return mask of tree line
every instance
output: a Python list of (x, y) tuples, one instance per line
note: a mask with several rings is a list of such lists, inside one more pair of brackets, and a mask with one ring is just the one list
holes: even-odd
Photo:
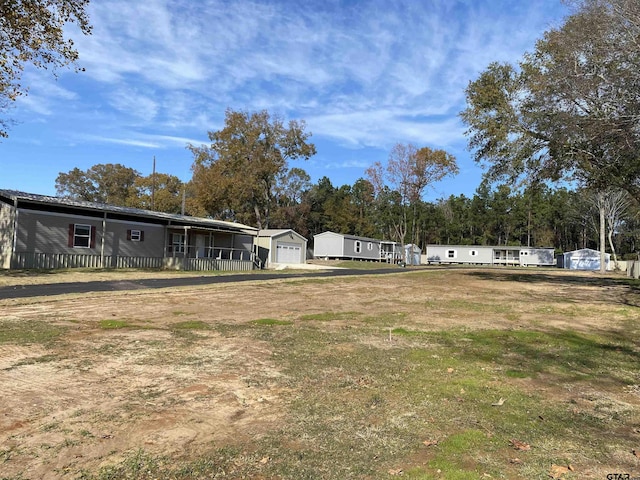
[[(399, 192), (384, 187), (377, 190), (371, 180), (363, 177), (351, 185), (334, 185), (327, 176), (314, 183), (303, 169), (295, 167), (280, 177), (272, 190), (273, 200), (269, 208), (268, 228), (291, 228), (311, 240), (315, 234), (331, 231), (373, 238), (401, 241), (397, 228), (398, 220), (406, 222), (404, 240), (424, 248), (428, 244), (485, 245), (513, 245), (554, 247), (559, 251), (568, 251), (580, 248), (599, 248), (599, 201), (610, 202), (606, 224), (612, 246), (608, 249), (623, 257), (636, 258), (640, 247), (640, 207), (623, 191), (617, 190), (604, 197), (592, 190), (543, 185), (517, 190), (505, 184), (493, 186), (483, 181), (472, 196), (454, 195), (429, 202), (417, 197), (403, 215), (403, 199)], [(222, 216), (219, 207), (209, 212), (198, 198), (198, 189), (193, 181), (182, 182), (177, 177), (162, 173), (145, 176), (122, 164), (96, 165), (85, 171), (76, 170), (58, 175), (56, 186), (58, 194), (77, 199), (159, 211), (222, 218), (256, 225), (251, 205), (247, 203), (244, 209), (237, 207)], [(155, 189), (155, 205), (152, 205), (152, 185)]]

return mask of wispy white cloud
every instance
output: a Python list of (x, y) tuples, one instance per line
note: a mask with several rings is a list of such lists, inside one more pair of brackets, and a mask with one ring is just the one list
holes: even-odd
[(190, 144), (195, 145), (208, 144), (207, 138), (197, 138), (166, 135), (137, 133), (133, 134), (117, 136), (82, 134), (74, 135), (80, 141), (86, 141), (124, 145), (155, 149), (159, 149), (175, 147), (185, 147)]
[(564, 8), (559, 0), (516, 2), (509, 0), (389, 0), (306, 2), (286, 0), (144, 0), (103, 0), (89, 3), (93, 35), (74, 37), (85, 73), (71, 74), (61, 71), (59, 83), (40, 73), (29, 79), (32, 95), (21, 100), (22, 118), (47, 118), (65, 128), (61, 135), (78, 142), (118, 145), (149, 149), (166, 149), (207, 142), (206, 133), (223, 127), (225, 109), (260, 110), (306, 120), (313, 135), (347, 150), (345, 168), (364, 167), (370, 159), (358, 157), (358, 151), (387, 151), (396, 142), (409, 142), (441, 148), (460, 148), (465, 136), (457, 114), (464, 108), (466, 86), (492, 61), (517, 61), (547, 27), (559, 21)]

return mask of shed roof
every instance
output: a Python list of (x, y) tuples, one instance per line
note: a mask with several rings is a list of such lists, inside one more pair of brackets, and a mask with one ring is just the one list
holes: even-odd
[(10, 200), (14, 205), (25, 201), (34, 204), (69, 207), (80, 210), (112, 213), (144, 218), (149, 218), (165, 220), (168, 224), (192, 226), (198, 226), (206, 228), (219, 228), (231, 230), (250, 235), (257, 235), (257, 229), (243, 224), (206, 218), (160, 212), (128, 207), (124, 207), (100, 203), (90, 202), (60, 197), (51, 196), (28, 193), (14, 190), (0, 189), (0, 200)]
[(265, 229), (258, 231), (258, 237), (275, 237), (289, 233), (290, 233), (306, 241), (307, 240), (305, 237), (291, 229)]
[[(583, 256), (581, 257), (589, 256), (598, 257), (599, 259), (600, 252), (601, 251), (588, 248), (584, 248), (582, 249), (575, 250), (567, 252), (566, 252), (562, 255), (569, 256)], [(608, 257), (612, 254), (609, 253), (605, 253), (605, 256)]]

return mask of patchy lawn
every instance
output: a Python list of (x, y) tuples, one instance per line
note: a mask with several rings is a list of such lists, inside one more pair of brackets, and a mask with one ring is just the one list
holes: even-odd
[(441, 479), (603, 479), (611, 472), (640, 476), (640, 307), (640, 284), (625, 278), (551, 269), (433, 268), (417, 271), (403, 270), (396, 275), (280, 280), (164, 290), (104, 293), (0, 301), (0, 478), (171, 479), (211, 478), (362, 479), (396, 478)]

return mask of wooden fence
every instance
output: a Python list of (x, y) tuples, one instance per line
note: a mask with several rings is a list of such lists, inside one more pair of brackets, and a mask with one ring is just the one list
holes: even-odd
[(103, 264), (101, 255), (69, 254), (27, 253), (13, 253), (11, 264), (11, 269), (56, 269), (79, 268), (136, 268), (171, 269), (191, 271), (208, 271), (212, 270), (223, 271), (252, 271), (256, 266), (253, 261), (249, 260), (202, 258), (150, 257), (105, 256)]

